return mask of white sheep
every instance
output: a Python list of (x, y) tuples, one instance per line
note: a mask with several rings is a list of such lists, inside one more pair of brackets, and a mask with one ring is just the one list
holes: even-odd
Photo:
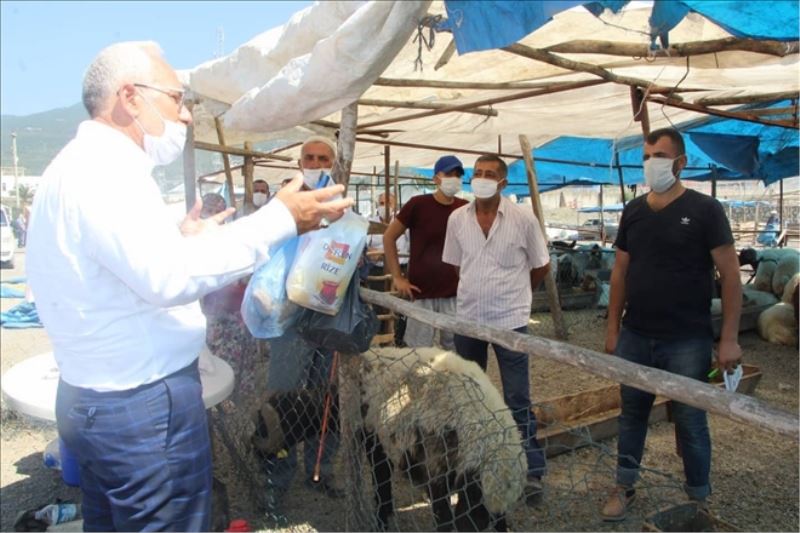
[(780, 298), (784, 294), (784, 290), (789, 282), (800, 270), (800, 256), (796, 253), (790, 253), (783, 256), (778, 260), (772, 280), (772, 290), (775, 295)]
[[(377, 509), (376, 526), (384, 530), (392, 512), (391, 477), (393, 467), (407, 475), (416, 486), (427, 486), (438, 529), (481, 530), (492, 524), (498, 531), (507, 529), (505, 514), (522, 496), (526, 475), (526, 462), (519, 429), (501, 395), (477, 364), (465, 360), (453, 353), (434, 348), (403, 349), (383, 348), (364, 353), (359, 376), (364, 427), (363, 438), (374, 476)], [(294, 393), (292, 401), (286, 394), (273, 396), (262, 406), (256, 420), (257, 430), (253, 440), (254, 447), (263, 454), (277, 453), (301, 435), (288, 436), (299, 425), (296, 417), (314, 410), (307, 405), (298, 406), (297, 401), (303, 402), (303, 394)], [(449, 504), (451, 491), (459, 494), (455, 515)], [(321, 417), (317, 415), (316, 424), (301, 424), (318, 428)]]
[(787, 345), (791, 346), (797, 344), (798, 334), (798, 326), (794, 308), (791, 304), (781, 302), (765, 310), (759, 315), (758, 322), (758, 332), (761, 337), (771, 343)]

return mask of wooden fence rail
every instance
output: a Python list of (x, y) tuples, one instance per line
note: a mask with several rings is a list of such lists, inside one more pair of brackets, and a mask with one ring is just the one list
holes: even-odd
[(760, 400), (744, 395), (721, 390), (714, 386), (664, 371), (632, 363), (619, 358), (561, 342), (488, 326), (423, 309), (409, 302), (384, 293), (362, 288), (360, 292), (363, 300), (400, 313), (438, 328), (499, 344), (509, 349), (546, 358), (577, 367), (587, 372), (691, 405), (736, 421), (797, 439), (800, 435), (800, 421), (797, 415), (775, 408)]

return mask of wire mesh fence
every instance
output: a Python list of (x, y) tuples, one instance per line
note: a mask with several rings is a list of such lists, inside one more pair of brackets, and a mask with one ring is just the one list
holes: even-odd
[[(495, 368), (465, 370), (452, 362), (457, 356), (407, 348), (374, 349), (362, 355), (342, 355), (335, 366), (332, 352), (326, 367), (324, 351), (314, 349), (312, 358), (276, 354), (274, 345), (253, 371), (264, 385), (287, 373), (283, 364), (302, 369), (296, 382), (287, 379), (276, 389), (247, 392), (248, 399), (233, 397), (214, 416), (217, 470), (227, 485), (232, 515), (249, 518), (256, 527), (299, 530), (393, 530), (402, 531), (511, 529), (535, 531), (602, 530), (640, 530), (643, 524), (653, 523), (655, 513), (687, 503), (681, 459), (676, 454), (672, 425), (661, 423), (651, 429), (636, 502), (625, 522), (604, 523), (598, 513), (613, 483), (617, 462), (615, 435), (618, 411), (618, 387), (604, 382), (582, 382), (557, 363), (537, 360), (534, 374), (563, 384), (563, 390), (550, 389), (547, 402), (534, 390), (539, 439), (548, 461), (541, 502), (530, 507), (525, 499), (526, 469), (519, 430), (501, 398), (502, 385)], [(327, 423), (326, 438), (338, 443), (329, 457), (320, 453), (318, 444), (322, 423)], [(784, 489), (775, 488), (785, 482), (767, 478), (769, 490), (797, 491), (796, 474)], [(666, 403), (657, 403), (650, 422), (668, 421)], [(312, 482), (315, 471), (324, 483), (341, 492), (329, 493)], [(289, 478), (276, 465), (285, 465), (295, 457)], [(796, 507), (782, 523), (796, 524)], [(730, 456), (723, 441), (722, 456)], [(338, 378), (330, 380), (333, 366)]]

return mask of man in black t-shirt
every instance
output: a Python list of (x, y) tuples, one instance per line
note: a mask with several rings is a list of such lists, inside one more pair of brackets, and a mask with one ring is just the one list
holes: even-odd
[[(738, 260), (730, 227), (722, 206), (715, 199), (684, 187), (678, 177), (687, 162), (682, 136), (675, 129), (662, 129), (649, 133), (644, 146), (644, 174), (650, 193), (632, 200), (624, 209), (616, 241), (616, 259), (611, 279), (605, 351), (635, 363), (664, 370), (706, 382), (713, 355), (713, 337), (710, 312), (714, 266), (720, 272), (722, 290), (723, 322), (717, 357), (719, 366), (726, 371), (735, 366), (742, 356), (738, 341), (738, 327), (742, 300)], [(638, 477), (654, 395), (622, 384), (621, 391), (622, 409), (619, 421), (617, 483), (603, 507), (602, 515), (605, 521), (623, 520), (636, 495), (633, 486)], [(711, 490), (709, 481), (711, 446), (705, 410), (673, 401), (673, 414), (682, 454), (686, 479), (685, 489), (690, 499), (703, 505)]]

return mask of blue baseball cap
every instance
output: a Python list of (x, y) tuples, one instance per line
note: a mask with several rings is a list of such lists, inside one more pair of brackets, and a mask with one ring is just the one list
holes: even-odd
[(452, 155), (448, 155), (442, 157), (438, 159), (434, 167), (434, 176), (440, 172), (446, 173), (450, 172), (455, 169), (460, 169), (460, 175), (464, 175), (464, 170), (462, 162), (456, 157)]

